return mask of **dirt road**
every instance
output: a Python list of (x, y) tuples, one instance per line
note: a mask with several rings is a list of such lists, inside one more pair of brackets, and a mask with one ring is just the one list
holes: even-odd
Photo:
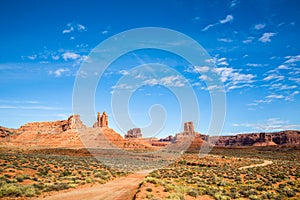
[(37, 199), (40, 200), (62, 200), (60, 199), (67, 200), (131, 200), (134, 196), (139, 185), (147, 174), (153, 170), (144, 170), (146, 171), (141, 171), (134, 174), (129, 175), (125, 177), (118, 178), (103, 185), (88, 188), (84, 188), (75, 190), (69, 192), (56, 194), (52, 196)]
[(264, 160), (264, 162), (260, 164), (256, 164), (242, 167), (238, 168), (241, 169), (245, 169), (257, 167), (266, 166), (272, 164), (273, 164), (273, 162), (268, 160)]

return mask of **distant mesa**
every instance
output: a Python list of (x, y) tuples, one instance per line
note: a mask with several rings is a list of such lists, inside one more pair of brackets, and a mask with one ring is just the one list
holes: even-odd
[(174, 135), (170, 135), (165, 138), (143, 138), (141, 128), (136, 128), (130, 129), (123, 137), (112, 129), (108, 127), (108, 116), (105, 111), (102, 114), (98, 111), (97, 119), (92, 128), (86, 127), (81, 120), (79, 115), (72, 115), (66, 120), (60, 120), (49, 122), (33, 122), (22, 125), (19, 129), (12, 129), (0, 126), (0, 145), (9, 145), (21, 147), (40, 147), (55, 148), (59, 147), (76, 148), (84, 148), (85, 145), (81, 142), (83, 138), (89, 138), (89, 133), (97, 128), (101, 128), (103, 136), (100, 136), (100, 131), (94, 133), (98, 135), (95, 140), (91, 137), (90, 142), (94, 142), (99, 148), (106, 140), (102, 139), (104, 136), (115, 145), (127, 149), (140, 149), (145, 150), (161, 148), (170, 144), (175, 147), (184, 144), (187, 138), (192, 140), (187, 150), (199, 150), (204, 143), (207, 144), (222, 147), (255, 146), (271, 146), (280, 145), (278, 146), (300, 145), (300, 131), (295, 130), (291, 130), (269, 133), (260, 133), (240, 134), (232, 136), (213, 136), (205, 135), (195, 131), (193, 122), (185, 122), (183, 131)]
[(139, 128), (135, 128), (128, 130), (124, 137), (126, 138), (124, 139), (137, 138), (142, 138), (142, 136), (141, 129)]

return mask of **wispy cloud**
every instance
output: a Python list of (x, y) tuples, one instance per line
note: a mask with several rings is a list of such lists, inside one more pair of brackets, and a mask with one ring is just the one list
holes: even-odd
[(79, 54), (72, 52), (68, 52), (70, 51), (63, 53), (62, 56), (65, 61), (70, 60), (75, 60), (81, 57)]
[(192, 72), (199, 73), (201, 73), (209, 71), (210, 68), (207, 66), (195, 66), (192, 68)]
[(87, 29), (84, 25), (80, 24), (77, 24), (77, 30), (81, 32), (88, 30)]
[(203, 28), (202, 31), (206, 31), (211, 28), (219, 24), (220, 23), (216, 23), (214, 24), (210, 24)]
[(76, 30), (80, 32), (83, 32), (87, 30), (87, 29), (84, 25), (80, 24), (69, 23), (65, 26), (67, 27), (61, 32), (64, 34), (66, 34), (74, 32)]
[(282, 95), (277, 95), (274, 94), (266, 96), (267, 99), (282, 99), (285, 97)]
[(181, 77), (177, 75), (172, 75), (170, 76), (164, 77), (160, 79), (156, 79), (156, 78), (145, 80), (144, 83), (146, 85), (154, 86), (155, 85), (161, 85), (169, 87), (181, 87), (185, 86), (186, 82), (186, 80)]
[(0, 105), (0, 109), (21, 109), (36, 110), (61, 110), (63, 109), (59, 107), (43, 106), (21, 106), (5, 105)]
[(127, 89), (131, 89), (134, 87), (132, 85), (126, 84), (119, 84), (114, 86), (113, 85), (112, 89), (125, 90), (123, 89), (129, 90)]
[(261, 122), (255, 123), (236, 123), (231, 126), (238, 127), (248, 127), (254, 129), (252, 130), (261, 131), (278, 131), (294, 129), (298, 129), (300, 128), (300, 124), (290, 124), (289, 121), (285, 121), (280, 119), (281, 118), (270, 118), (266, 120)]
[(222, 19), (215, 23), (211, 24), (208, 25), (203, 28), (202, 31), (206, 31), (215, 26), (221, 24), (225, 24), (229, 22), (233, 21), (234, 17), (232, 15), (228, 15), (224, 18), (226, 19)]
[(244, 44), (248, 44), (253, 42), (254, 38), (255, 37), (248, 37), (247, 39), (242, 41)]
[(262, 80), (268, 81), (273, 80), (277, 81), (282, 80), (285, 78), (283, 75), (273, 74), (271, 74), (269, 75)]
[(232, 0), (229, 4), (230, 9), (231, 8), (234, 8), (239, 5), (240, 2), (237, 0)]
[(247, 63), (246, 66), (253, 67), (262, 67), (266, 65), (255, 63)]
[(52, 75), (52, 74), (56, 76), (54, 77), (61, 77), (63, 75), (70, 75), (70, 70), (67, 68), (60, 68), (58, 69), (53, 71), (51, 70), (50, 69), (49, 74)]
[(223, 24), (233, 21), (234, 17), (231, 15), (227, 15), (226, 18), (219, 21), (222, 25)]
[(296, 63), (294, 62), (299, 62), (300, 60), (300, 55), (295, 55), (297, 56), (287, 56), (284, 58), (288, 59), (283, 63), (289, 64)]
[(120, 69), (119, 74), (124, 75), (128, 75), (130, 73), (126, 70), (121, 70)]
[(34, 100), (8, 100), (0, 99), (0, 103), (4, 103), (17, 104), (37, 104), (41, 102)]
[(254, 27), (254, 29), (259, 30), (263, 29), (264, 27), (265, 29), (266, 24), (265, 24), (259, 23), (261, 24), (256, 24)]
[(272, 32), (266, 32), (268, 33), (263, 33), (263, 34), (259, 39), (260, 42), (264, 43), (271, 42), (271, 38), (275, 36), (277, 34)]
[(228, 38), (218, 38), (218, 41), (222, 42), (229, 43), (233, 42), (233, 40)]
[(290, 68), (288, 66), (284, 65), (280, 65), (276, 68), (279, 69), (284, 70), (288, 70)]
[(74, 28), (70, 22), (68, 25), (67, 23), (67, 28), (62, 31), (63, 35), (64, 34), (70, 33), (74, 31)]
[(226, 90), (229, 91), (235, 89), (237, 89), (247, 87), (252, 87), (251, 83), (255, 82), (254, 81), (255, 75), (251, 74), (246, 74), (242, 73), (238, 70), (234, 69), (230, 67), (218, 67), (220, 68), (215, 68), (213, 71), (220, 75), (220, 80), (224, 83), (225, 83)]

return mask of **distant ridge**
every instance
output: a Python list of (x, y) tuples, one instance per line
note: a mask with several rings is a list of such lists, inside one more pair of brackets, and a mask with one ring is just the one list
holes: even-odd
[[(211, 145), (211, 141), (216, 141), (214, 145), (222, 147), (256, 146), (279, 146), (300, 145), (300, 131), (296, 130), (291, 130), (268, 133), (258, 133), (240, 134), (233, 136), (229, 136), (209, 137), (194, 131), (192, 122), (186, 122), (184, 132), (178, 133), (174, 136), (169, 136), (163, 139), (147, 138), (124, 138), (118, 133), (108, 127), (108, 118), (104, 111), (104, 118), (99, 117), (99, 112), (98, 115), (98, 119), (93, 128), (87, 128), (82, 122), (79, 115), (72, 115), (66, 120), (61, 120), (49, 122), (33, 122), (22, 125), (19, 129), (13, 129), (0, 126), (0, 145), (24, 148), (84, 148), (88, 140), (96, 142), (101, 149), (101, 143), (106, 142), (110, 142), (117, 147), (132, 150), (153, 150), (165, 147), (169, 144), (172, 144), (174, 148), (177, 145), (182, 145), (182, 137), (188, 136), (192, 136), (194, 139), (187, 148), (189, 150), (196, 150), (201, 148), (203, 143)], [(92, 131), (93, 131), (94, 135), (84, 135)]]

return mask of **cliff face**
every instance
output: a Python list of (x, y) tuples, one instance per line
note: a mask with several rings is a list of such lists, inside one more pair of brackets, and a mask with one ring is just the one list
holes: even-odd
[(69, 130), (73, 130), (86, 128), (86, 127), (82, 122), (79, 115), (72, 115), (66, 120), (62, 120), (51, 122), (36, 122), (28, 123), (20, 127), (17, 131), (20, 134), (26, 132), (37, 133), (42, 134), (40, 133), (56, 134)]
[(87, 128), (82, 122), (79, 115), (72, 115), (66, 120), (61, 120), (50, 122), (34, 122), (25, 124), (18, 129), (9, 129), (4, 127), (0, 127), (0, 144), (9, 146), (13, 146), (25, 148), (31, 147), (36, 148), (105, 148), (122, 148), (130, 150), (137, 149), (148, 150), (148, 149), (152, 150), (154, 148), (148, 140), (141, 138), (127, 139), (123, 139), (123, 137), (112, 129), (107, 127), (108, 123), (107, 114), (104, 112), (103, 116), (97, 118), (96, 127), (92, 128)]
[(49, 148), (54, 147), (67, 147), (71, 148), (78, 147), (84, 147), (78, 135), (78, 130), (86, 128), (80, 119), (80, 115), (72, 115), (66, 120), (60, 120), (52, 122), (36, 122), (28, 123), (22, 126), (18, 129), (14, 129), (14, 134), (7, 135), (3, 141), (2, 139), (2, 144), (13, 146), (24, 147), (45, 147)]
[(0, 126), (0, 138), (4, 138), (9, 136), (15, 133), (17, 131), (14, 129), (12, 129)]
[[(217, 146), (260, 146), (281, 145), (296, 145), (300, 144), (300, 131), (280, 131), (282, 132), (266, 133), (261, 133), (243, 134), (239, 134), (235, 136), (220, 136), (215, 144)], [(215, 139), (215, 137), (211, 137), (210, 140)]]

